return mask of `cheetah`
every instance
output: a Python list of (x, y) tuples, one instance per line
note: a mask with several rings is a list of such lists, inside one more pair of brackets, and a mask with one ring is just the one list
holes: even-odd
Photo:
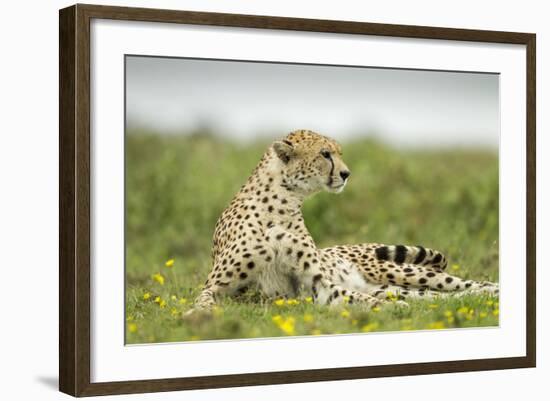
[(222, 295), (234, 296), (251, 288), (259, 290), (266, 298), (311, 296), (314, 303), (328, 305), (355, 303), (371, 308), (390, 301), (387, 294), (392, 294), (391, 300), (402, 303), (409, 298), (427, 298), (475, 292), (498, 294), (498, 284), (461, 279), (446, 273), (447, 260), (441, 252), (420, 246), (389, 245), (370, 243), (351, 245), (340, 245), (323, 249), (317, 247), (305, 224), (301, 210), (305, 199), (323, 190), (333, 193), (343, 192), (351, 173), (343, 160), (341, 146), (334, 140), (309, 130), (298, 130), (273, 143), (263, 156), (251, 175), (218, 219), (214, 232), (212, 253), (213, 267), (194, 305), (194, 310), (209, 311)]

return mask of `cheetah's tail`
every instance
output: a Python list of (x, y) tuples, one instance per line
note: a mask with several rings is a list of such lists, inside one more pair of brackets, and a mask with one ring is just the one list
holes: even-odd
[(408, 263), (416, 265), (431, 266), (431, 267), (443, 270), (447, 267), (447, 261), (445, 257), (441, 252), (420, 246), (388, 245), (383, 245), (375, 248), (376, 257), (380, 260), (390, 261), (401, 264), (404, 263)]

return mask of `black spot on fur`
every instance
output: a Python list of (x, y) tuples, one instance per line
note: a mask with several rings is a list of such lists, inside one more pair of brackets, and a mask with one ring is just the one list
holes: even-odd
[(282, 142), (292, 147), (293, 146), (291, 142), (285, 139), (283, 139)]
[(423, 261), (426, 256), (426, 252), (425, 248), (421, 246), (417, 246), (417, 247), (419, 250), (419, 251), (414, 261), (413, 260), (413, 264), (419, 264)]
[(388, 260), (389, 256), (388, 251), (388, 247), (384, 246), (376, 249), (375, 252), (378, 260), (384, 260), (384, 261)]
[(394, 260), (395, 262), (400, 264), (404, 262), (406, 257), (407, 252), (407, 248), (405, 246), (401, 245), (397, 245), (395, 249), (395, 256)]

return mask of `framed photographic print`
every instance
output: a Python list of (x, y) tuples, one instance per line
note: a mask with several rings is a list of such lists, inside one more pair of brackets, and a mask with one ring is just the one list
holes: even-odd
[(528, 367), (535, 366), (535, 34), (86, 5), (75, 5), (60, 11), (60, 391), (76, 396), (147, 392)]

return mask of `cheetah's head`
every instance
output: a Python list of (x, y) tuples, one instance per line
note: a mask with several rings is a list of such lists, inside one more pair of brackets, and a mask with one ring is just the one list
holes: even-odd
[(305, 195), (310, 195), (323, 190), (334, 193), (340, 193), (346, 185), (350, 172), (348, 168), (342, 159), (342, 151), (340, 145), (335, 141), (329, 138), (308, 130), (299, 130), (291, 133), (283, 139), (273, 143), (272, 148), (278, 158), (281, 162), (283, 175), (283, 183), (290, 189), (301, 192)]

